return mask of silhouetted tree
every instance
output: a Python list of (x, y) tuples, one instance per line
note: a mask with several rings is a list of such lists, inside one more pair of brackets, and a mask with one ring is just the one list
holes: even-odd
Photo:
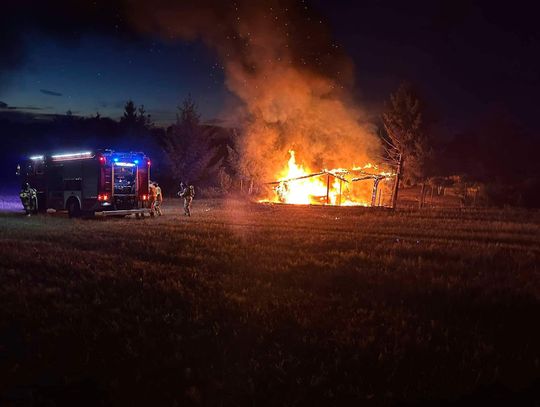
[(135, 125), (137, 122), (137, 109), (133, 101), (132, 100), (128, 100), (124, 106), (124, 112), (122, 117), (120, 121), (121, 123), (129, 125)]
[(150, 131), (153, 126), (150, 115), (146, 113), (144, 105), (141, 105), (137, 108), (135, 104), (132, 100), (128, 100), (124, 107), (124, 113), (120, 120), (120, 124), (124, 135), (132, 139), (132, 144), (134, 139), (136, 139), (140, 149), (141, 148), (145, 147), (149, 142)]
[(181, 124), (185, 126), (197, 127), (200, 123), (200, 114), (198, 111), (198, 107), (196, 103), (192, 97), (190, 93), (178, 108), (179, 112), (177, 114), (177, 124)]
[(145, 105), (141, 105), (137, 110), (137, 115), (136, 120), (139, 125), (144, 128), (150, 128), (153, 124), (151, 119), (151, 115), (146, 113), (144, 106)]
[(200, 124), (200, 116), (197, 105), (190, 94), (178, 108), (177, 121), (174, 125), (170, 127), (163, 138), (162, 143), (165, 152), (172, 172), (172, 176), (175, 181), (199, 182), (213, 172), (217, 172), (221, 163), (214, 160), (216, 156), (217, 148), (211, 144), (211, 133), (207, 127)]
[(390, 96), (390, 101), (382, 117), (385, 133), (382, 137), (386, 152), (386, 160), (396, 168), (396, 178), (392, 195), (392, 207), (396, 207), (400, 181), (404, 177), (414, 182), (422, 181), (422, 188), (420, 202), (421, 207), (423, 203), (425, 181), (428, 174), (428, 168), (431, 155), (431, 149), (423, 117), (422, 105), (409, 84), (402, 84), (395, 93)]

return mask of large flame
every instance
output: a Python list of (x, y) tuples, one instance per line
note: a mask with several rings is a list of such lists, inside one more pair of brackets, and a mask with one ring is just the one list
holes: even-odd
[[(290, 157), (286, 168), (283, 173), (279, 178), (280, 184), (275, 188), (276, 194), (276, 198), (281, 202), (292, 204), (301, 204), (322, 203), (326, 200), (327, 192), (327, 184), (319, 177), (302, 178), (311, 174), (313, 172), (296, 163), (295, 150), (289, 150)], [(332, 184), (332, 200), (334, 204), (336, 197), (335, 190), (335, 186)], [(285, 182), (292, 179), (295, 181)], [(339, 189), (339, 181), (337, 186)]]

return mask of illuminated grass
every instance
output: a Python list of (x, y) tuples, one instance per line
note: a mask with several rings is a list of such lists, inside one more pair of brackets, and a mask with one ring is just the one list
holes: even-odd
[(539, 304), (540, 216), (538, 212), (488, 210), (404, 212), (350, 208), (298, 207), (198, 200), (194, 204), (193, 218), (180, 217), (181, 206), (165, 207), (165, 216), (157, 219), (70, 220), (61, 215), (26, 217), (0, 213), (0, 371), (7, 372), (0, 382), (0, 394), (11, 395), (23, 388), (54, 400), (58, 393), (95, 394), (96, 401), (171, 404), (172, 400), (217, 404), (280, 404), (365, 401), (376, 403), (414, 402), (468, 397), (491, 385), (522, 392), (539, 380), (540, 349)]

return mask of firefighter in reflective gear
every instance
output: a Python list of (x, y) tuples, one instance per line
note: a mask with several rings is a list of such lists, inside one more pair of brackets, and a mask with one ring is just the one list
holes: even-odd
[(25, 183), (22, 187), (20, 195), (21, 202), (25, 210), (27, 216), (31, 216), (32, 213), (36, 213), (38, 208), (37, 193), (35, 189), (30, 187), (29, 183)]
[(153, 185), (155, 190), (155, 194), (154, 209), (158, 216), (161, 216), (162, 214), (161, 206), (163, 201), (162, 193), (161, 188), (160, 188), (158, 183), (154, 182)]
[(180, 187), (180, 191), (178, 192), (178, 196), (184, 199), (184, 215), (187, 216), (191, 216), (191, 205), (194, 195), (195, 197), (194, 185), (188, 186), (181, 182)]
[(154, 181), (149, 183), (149, 189), (148, 187), (149, 194), (148, 199), (149, 197), (149, 203), (151, 211), (150, 210), (150, 215), (153, 216), (155, 215), (155, 206), (157, 193)]

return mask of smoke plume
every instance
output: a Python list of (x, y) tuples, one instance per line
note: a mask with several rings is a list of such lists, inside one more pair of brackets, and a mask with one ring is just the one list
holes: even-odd
[(351, 61), (333, 41), (322, 19), (313, 12), (307, 2), (292, 0), (239, 0), (235, 1), (211, 0), (182, 1), (178, 0), (83, 0), (76, 2), (65, 0), (22, 0), (6, 4), (7, 12), (0, 15), (0, 52), (4, 58), (0, 62), (0, 83), (4, 73), (24, 61), (24, 38), (30, 33), (44, 34), (69, 42), (77, 41), (82, 34), (89, 32), (122, 36), (135, 40), (142, 35), (159, 36), (170, 41), (185, 40), (201, 40), (219, 55), (225, 72), (226, 85), (244, 104), (241, 120), (243, 131), (241, 154), (244, 172), (262, 181), (275, 179), (287, 161), (289, 149), (294, 149), (299, 162), (314, 171), (326, 168), (346, 167), (368, 163), (378, 149), (378, 141), (368, 126), (362, 125), (362, 113), (351, 100), (347, 91), (353, 84), (353, 67)]
[(353, 82), (353, 67), (351, 62), (331, 39), (323, 21), (313, 13), (305, 2), (270, 0), (259, 1), (241, 0), (234, 2), (213, 1), (181, 2), (164, 0), (150, 2), (135, 2), (129, 15), (140, 29), (173, 40), (180, 38), (190, 40), (200, 39), (219, 54), (225, 71), (226, 86), (245, 103), (242, 151), (244, 172), (261, 180), (274, 180), (287, 162), (289, 149), (294, 149), (300, 162), (312, 170), (360, 165), (370, 161), (378, 149), (378, 140), (368, 126), (361, 124), (363, 114), (354, 104), (347, 93)]

